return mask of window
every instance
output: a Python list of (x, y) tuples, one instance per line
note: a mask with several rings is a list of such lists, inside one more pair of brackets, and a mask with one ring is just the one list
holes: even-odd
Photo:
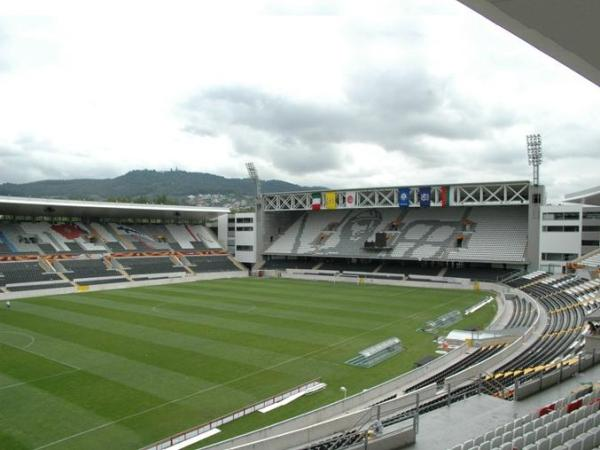
[(237, 218), (236, 221), (238, 223), (253, 223), (254, 221), (252, 217), (243, 217), (241, 218)]
[(596, 226), (584, 225), (581, 229), (585, 232), (600, 232), (600, 226)]
[(568, 261), (577, 258), (578, 256), (577, 254), (555, 253), (542, 253), (542, 260), (549, 261)]
[(253, 231), (253, 227), (243, 226), (242, 227), (238, 226), (237, 228), (236, 226), (236, 231)]
[(228, 223), (235, 223), (235, 218), (231, 217), (232, 218), (228, 218)]
[(582, 246), (592, 246), (596, 247), (600, 246), (600, 241), (598, 240), (582, 240)]
[(584, 212), (583, 214), (583, 218), (586, 219), (600, 219), (600, 211), (591, 211), (589, 212)]
[(236, 251), (253, 251), (253, 246), (251, 245), (237, 245), (236, 247)]
[(545, 220), (579, 220), (580, 214), (579, 216), (579, 212), (557, 212), (555, 213), (544, 213), (542, 217), (544, 221)]
[(542, 228), (544, 232), (578, 232), (579, 230), (579, 226), (566, 226), (558, 225), (556, 226), (543, 226), (543, 228)]

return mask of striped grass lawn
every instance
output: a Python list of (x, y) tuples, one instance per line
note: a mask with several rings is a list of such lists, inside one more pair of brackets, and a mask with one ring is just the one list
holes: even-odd
[[(411, 369), (415, 361), (435, 351), (431, 335), (415, 331), (427, 321), (455, 309), (463, 309), (483, 299), (484, 292), (457, 291), (273, 279), (233, 279), (44, 297), (13, 301), (11, 310), (0, 308), (0, 449), (136, 449), (318, 377), (328, 384), (327, 389), (264, 415), (257, 413), (229, 425), (213, 441), (262, 426), (339, 399), (341, 386), (346, 386), (350, 395)], [(401, 354), (369, 370), (343, 364), (362, 349), (393, 336), (401, 338), (405, 349)], [(490, 304), (454, 327), (483, 326), (495, 315), (495, 304)]]

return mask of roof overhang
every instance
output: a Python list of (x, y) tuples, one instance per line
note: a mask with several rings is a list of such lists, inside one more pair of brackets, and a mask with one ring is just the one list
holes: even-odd
[(210, 219), (229, 212), (229, 208), (203, 207), (176, 205), (137, 204), (87, 201), (35, 198), (0, 196), (0, 215), (6, 215), (40, 217), (67, 217), (124, 219), (128, 218), (139, 219), (199, 219)]
[(594, 83), (600, 87), (600, 52), (597, 47), (600, 40), (600, 1), (596, 0), (457, 0), (568, 67)]
[(565, 195), (564, 201), (568, 203), (577, 203), (594, 206), (600, 206), (600, 186), (599, 186)]

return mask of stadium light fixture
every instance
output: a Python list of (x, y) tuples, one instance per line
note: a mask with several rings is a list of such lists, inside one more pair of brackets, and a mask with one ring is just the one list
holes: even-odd
[(540, 134), (532, 134), (527, 136), (527, 149), (529, 166), (533, 166), (533, 182), (535, 186), (539, 185), (539, 168), (542, 163), (543, 159), (542, 148), (542, 140)]
[(261, 194), (260, 183), (260, 179), (258, 175), (258, 173), (255, 166), (253, 162), (248, 162), (247, 161), (246, 166), (250, 180), (251, 179), (255, 182), (256, 188), (256, 194), (257, 198), (259, 198)]

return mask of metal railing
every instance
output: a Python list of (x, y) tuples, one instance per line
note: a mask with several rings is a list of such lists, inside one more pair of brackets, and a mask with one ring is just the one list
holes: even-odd
[(291, 396), (314, 387), (320, 383), (320, 378), (318, 378), (298, 386), (292, 389), (278, 394), (270, 398), (245, 407), (198, 426), (192, 428), (162, 440), (151, 445), (143, 448), (143, 450), (162, 450), (193, 438), (201, 434), (238, 419), (266, 407), (279, 402)]

